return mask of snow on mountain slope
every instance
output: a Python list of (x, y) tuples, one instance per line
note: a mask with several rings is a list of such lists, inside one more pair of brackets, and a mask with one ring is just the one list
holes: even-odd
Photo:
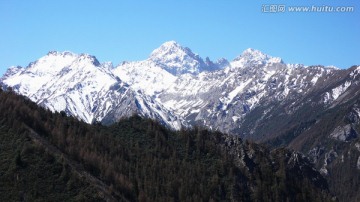
[(22, 71), (18, 70), (15, 74), (8, 77), (4, 83), (10, 86), (14, 86), (15, 88), (19, 87), (19, 91), (24, 95), (30, 97), (34, 94), (47, 82), (51, 81), (52, 77), (56, 75), (62, 69), (70, 65), (77, 57), (73, 54), (65, 51), (63, 55), (57, 52), (49, 52), (47, 55), (41, 58), (37, 61), (29, 64), (27, 68)]
[[(171, 127), (179, 129), (181, 120), (174, 116), (153, 99), (142, 95), (131, 88), (124, 82), (112, 73), (112, 64), (108, 63), (100, 64), (95, 57), (85, 54), (78, 55), (68, 52), (50, 52), (47, 55), (32, 63), (26, 68), (22, 68), (18, 67), (9, 69), (2, 79), (1, 82), (7, 86), (11, 86), (15, 91), (28, 97), (39, 104), (48, 108), (53, 111), (63, 111), (84, 121), (90, 123), (94, 121), (100, 121), (119, 105), (122, 105), (128, 108), (126, 115), (129, 116), (137, 113), (143, 116), (160, 120), (165, 124)], [(138, 101), (147, 106), (147, 109), (141, 105), (135, 105), (131, 108), (126, 104), (132, 102), (135, 93)], [(107, 121), (110, 123), (117, 120)], [(166, 115), (170, 116), (165, 118)]]
[(261, 51), (250, 48), (243, 51), (243, 52), (240, 56), (236, 58), (231, 62), (231, 66), (235, 68), (243, 68), (251, 66), (262, 65), (274, 63), (283, 63), (282, 59), (277, 57), (273, 57), (263, 53)]
[(3, 81), (6, 85), (13, 86), (19, 92), (27, 96), (34, 101), (47, 107), (53, 111), (65, 111), (89, 123), (94, 119), (100, 119), (103, 117), (94, 117), (93, 110), (97, 99), (104, 96), (107, 92), (110, 86), (118, 82), (116, 78), (112, 75), (108, 74), (107, 70), (102, 67), (95, 57), (84, 54), (78, 55), (68, 52), (58, 53), (60, 52), (50, 52), (49, 54), (33, 63), (22, 71), (11, 77)]
[[(178, 75), (186, 73), (197, 74), (203, 71), (211, 71), (219, 68), (218, 64), (213, 64), (207, 57), (207, 62), (205, 63), (202, 58), (198, 55), (193, 53), (189, 48), (183, 47), (175, 41), (166, 42), (152, 52), (149, 59), (161, 67), (169, 72), (174, 75)], [(224, 61), (219, 61), (222, 62)]]
[[(201, 57), (191, 52), (189, 48), (182, 47), (174, 41), (170, 41), (163, 44), (151, 53), (150, 57), (146, 60), (134, 62), (124, 62), (114, 68), (111, 63), (100, 64), (95, 57), (85, 54), (78, 55), (68, 52), (52, 52), (25, 68), (13, 67), (8, 70), (0, 81), (3, 85), (12, 87), (16, 91), (45, 106), (54, 111), (59, 111), (63, 110), (89, 123), (95, 120), (111, 123), (122, 117), (137, 114), (156, 119), (173, 128), (180, 128), (181, 125), (201, 124), (214, 129), (229, 132), (240, 127), (248, 114), (260, 106), (264, 106), (270, 103), (278, 103), (293, 102), (285, 113), (293, 113), (299, 104), (296, 100), (327, 87), (334, 74), (342, 70), (320, 66), (312, 66), (308, 67), (297, 64), (285, 64), (281, 58), (273, 57), (253, 49), (247, 49), (240, 56), (229, 62), (225, 59), (221, 59), (214, 63), (207, 57), (204, 62)], [(347, 84), (339, 82), (337, 86), (343, 86), (339, 89), (328, 89), (333, 99), (340, 97), (347, 89)], [(357, 75), (358, 69), (353, 69), (352, 76)], [(264, 110), (260, 118), (268, 112)]]
[(138, 90), (144, 91), (148, 95), (152, 96), (161, 92), (170, 85), (176, 80), (176, 76), (173, 75), (167, 71), (156, 65), (153, 61), (149, 60), (137, 62), (124, 62), (120, 65), (113, 69), (113, 73), (127, 83), (132, 86), (133, 89)]
[(267, 102), (281, 102), (295, 96), (309, 93), (319, 78), (323, 79), (333, 70), (325, 67), (307, 67), (299, 65), (288, 65), (284, 63), (281, 58), (272, 57), (253, 49), (249, 49), (229, 64), (226, 68), (210, 72), (203, 72), (196, 75), (185, 74), (178, 76), (177, 80), (173, 83), (158, 96), (158, 100), (166, 107), (172, 110), (178, 115), (185, 118), (189, 123), (195, 123), (204, 125), (210, 128), (217, 129), (228, 132), (239, 127), (249, 111), (254, 109), (262, 103)]
[(122, 96), (117, 96), (115, 99), (117, 104), (113, 105), (109, 111), (106, 114), (102, 120), (103, 123), (108, 124), (113, 123), (118, 120), (122, 118), (131, 116), (135, 114), (150, 118), (158, 121), (169, 127), (178, 130), (183, 126), (187, 124), (180, 118), (171, 111), (167, 110), (163, 105), (150, 97), (144, 94), (134, 91), (129, 90), (127, 93)]
[(212, 71), (217, 69), (221, 69), (229, 65), (228, 61), (223, 58), (214, 63), (207, 57), (205, 63), (202, 58), (195, 54), (188, 48), (182, 46), (174, 41), (170, 41), (163, 44), (152, 52), (149, 58), (146, 60), (135, 62), (124, 62), (113, 69), (113, 73), (127, 83), (134, 89), (143, 91), (146, 95), (153, 96), (158, 95), (170, 86), (175, 85), (175, 81), (181, 76), (188, 74), (187, 76), (196, 75), (202, 72), (208, 71)]
[[(217, 63), (226, 68), (211, 72), (205, 71), (200, 73), (199, 64), (203, 63), (202, 59), (192, 53), (189, 48), (184, 48), (175, 42), (171, 41), (165, 43), (153, 52), (148, 60), (137, 62), (125, 62), (114, 69), (114, 74), (118, 76), (131, 85), (135, 89), (144, 91), (148, 95), (152, 96), (156, 94), (159, 101), (163, 103), (169, 109), (174, 110), (178, 115), (183, 116), (191, 112), (199, 111), (200, 108), (205, 106), (206, 101), (203, 99), (209, 100), (207, 94), (212, 88), (216, 88), (220, 85), (224, 85), (224, 81), (226, 81), (226, 76), (231, 68), (230, 63), (224, 59), (220, 59)], [(275, 61), (281, 61), (281, 59), (273, 58), (253, 49), (249, 49), (242, 54), (243, 58), (238, 60), (250, 63), (259, 58), (263, 60)], [(177, 71), (174, 76), (168, 73), (175, 73), (168, 67), (178, 67), (185, 68)], [(207, 58), (207, 64), (211, 63)], [(190, 96), (190, 99), (183, 97)], [(204, 96), (200, 96), (203, 92)], [(179, 96), (180, 93), (184, 96)], [(187, 74), (189, 72), (192, 74)]]

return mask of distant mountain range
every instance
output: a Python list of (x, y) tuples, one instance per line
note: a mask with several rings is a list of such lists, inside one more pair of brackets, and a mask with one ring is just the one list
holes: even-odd
[[(306, 66), (299, 64), (286, 64), (281, 58), (273, 57), (253, 49), (248, 49), (231, 61), (222, 58), (214, 62), (207, 58), (203, 59), (188, 48), (184, 47), (173, 41), (165, 43), (151, 53), (149, 58), (142, 61), (124, 62), (115, 67), (110, 63), (101, 63), (93, 56), (86, 54), (76, 54), (68, 52), (50, 52), (45, 56), (34, 62), (30, 63), (28, 67), (10, 67), (0, 80), (0, 84), (4, 88), (11, 87), (15, 92), (27, 96), (33, 101), (53, 111), (62, 111), (88, 123), (99, 122), (110, 124), (134, 114), (154, 119), (170, 128), (177, 129), (197, 125), (268, 144), (272, 147), (288, 147), (306, 154), (323, 174), (331, 181), (330, 188), (336, 192), (340, 192), (337, 188), (344, 180), (355, 179), (354, 183), (343, 186), (340, 195), (344, 198), (354, 200), (360, 194), (360, 66), (354, 66), (347, 69), (340, 69), (318, 65), (314, 66)], [(338, 180), (333, 176), (342, 177)], [(344, 173), (339, 172), (346, 169)]]

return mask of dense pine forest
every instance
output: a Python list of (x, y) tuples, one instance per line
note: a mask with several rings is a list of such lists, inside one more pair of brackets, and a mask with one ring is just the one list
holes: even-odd
[(312, 166), (308, 161), (299, 154), (283, 149), (271, 150), (264, 146), (241, 140), (240, 138), (200, 128), (186, 129), (172, 131), (151, 120), (135, 116), (121, 120), (117, 123), (109, 126), (104, 126), (99, 123), (90, 125), (79, 121), (74, 117), (67, 116), (66, 112), (54, 113), (38, 106), (27, 98), (17, 95), (10, 90), (0, 92), (0, 201), (329, 201), (337, 199), (330, 195), (326, 181)]

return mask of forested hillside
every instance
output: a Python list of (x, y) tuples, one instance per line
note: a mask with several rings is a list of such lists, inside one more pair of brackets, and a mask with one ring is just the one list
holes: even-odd
[(329, 194), (327, 182), (312, 166), (312, 164), (299, 154), (285, 149), (270, 150), (264, 146), (241, 140), (240, 138), (198, 128), (175, 131), (168, 130), (154, 121), (136, 116), (122, 120), (110, 126), (98, 124), (89, 125), (63, 113), (53, 113), (38, 106), (25, 97), (17, 95), (10, 91), (0, 91), (0, 198), (6, 201), (68, 201), (73, 200), (96, 201), (232, 201), (329, 201), (333, 197)]

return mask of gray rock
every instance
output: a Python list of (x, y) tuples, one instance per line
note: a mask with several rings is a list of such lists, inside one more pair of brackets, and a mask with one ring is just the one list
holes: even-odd
[(315, 147), (308, 152), (308, 156), (312, 163), (316, 163), (320, 157), (324, 152), (324, 147), (317, 147), (319, 146)]
[(360, 153), (360, 143), (358, 142), (354, 144), (356, 145), (355, 146)]
[(332, 149), (332, 150), (328, 151), (330, 152), (325, 153), (325, 156), (324, 163), (321, 169), (320, 168), (320, 173), (324, 175), (328, 175), (329, 174), (327, 168), (327, 166), (335, 160), (338, 156), (337, 152)]
[(349, 123), (348, 125), (343, 126), (339, 126), (335, 128), (333, 132), (329, 135), (330, 138), (342, 141), (347, 142), (351, 140), (356, 138), (357, 137), (357, 133), (352, 127)]
[(360, 123), (360, 107), (359, 109), (356, 105), (345, 117), (346, 120), (351, 123), (356, 123), (354, 124)]

